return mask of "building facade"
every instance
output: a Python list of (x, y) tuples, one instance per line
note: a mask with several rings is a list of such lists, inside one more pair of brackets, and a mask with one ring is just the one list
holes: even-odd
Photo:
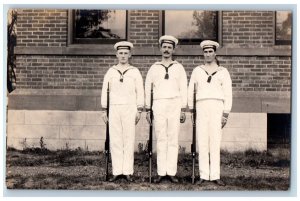
[[(105, 126), (101, 118), (100, 96), (104, 75), (108, 69), (117, 62), (113, 45), (115, 41), (128, 40), (134, 44), (133, 56), (131, 60), (132, 65), (138, 67), (142, 74), (144, 81), (148, 70), (153, 63), (161, 59), (158, 44), (159, 37), (164, 34), (175, 34), (179, 29), (182, 33), (174, 58), (184, 66), (189, 80), (193, 68), (203, 63), (203, 54), (199, 45), (200, 41), (207, 38), (217, 40), (222, 46), (217, 52), (219, 63), (229, 70), (233, 83), (233, 106), (228, 123), (224, 129), (222, 141), (222, 149), (233, 151), (252, 149), (257, 150), (266, 150), (269, 136), (268, 129), (271, 130), (268, 120), (274, 114), (290, 116), (291, 80), (291, 65), (292, 61), (291, 40), (280, 36), (289, 18), (280, 21), (280, 13), (273, 11), (221, 11), (193, 12), (191, 19), (199, 28), (199, 32), (212, 32), (198, 38), (188, 35), (191, 31), (184, 27), (185, 21), (176, 20), (176, 16), (185, 16), (187, 12), (180, 13), (158, 10), (135, 10), (106, 12), (79, 10), (17, 9), (17, 21), (16, 28), (17, 42), (14, 50), (16, 66), (16, 89), (8, 95), (8, 112), (7, 145), (20, 149), (27, 147), (38, 147), (42, 136), (47, 148), (54, 149), (75, 148), (79, 147), (90, 150), (103, 150), (105, 137)], [(149, 126), (144, 115), (137, 126), (136, 141), (136, 151), (145, 148), (147, 142)], [(187, 112), (187, 122), (181, 125), (180, 142), (180, 149), (188, 152), (192, 137), (192, 125)], [(106, 26), (98, 27), (101, 20), (111, 24)], [(97, 19), (93, 18), (92, 12), (96, 13)], [(206, 23), (205, 17), (212, 23)], [(290, 33), (291, 28), (284, 33)], [(281, 125), (287, 127), (291, 125)]]

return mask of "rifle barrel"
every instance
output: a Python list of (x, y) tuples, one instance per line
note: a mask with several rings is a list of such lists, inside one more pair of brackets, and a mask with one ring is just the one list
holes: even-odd
[(149, 136), (148, 147), (149, 163), (149, 181), (151, 184), (152, 180), (152, 144), (153, 138), (152, 140), (153, 136), (153, 113), (152, 109), (153, 103), (153, 83), (151, 83), (151, 87), (150, 104), (150, 119), (151, 123), (150, 121)]
[(107, 118), (106, 128), (106, 132), (105, 149), (105, 165), (106, 163), (105, 167), (106, 169), (105, 174), (105, 178), (107, 182), (108, 180), (108, 171), (109, 155), (109, 148), (110, 144), (109, 139), (110, 141), (109, 136), (110, 138), (109, 133), (109, 120), (108, 122), (109, 118), (109, 101), (110, 103), (109, 96), (110, 93), (109, 88), (109, 84), (108, 82), (107, 93), (107, 116), (108, 120)]
[(195, 178), (195, 166), (196, 150), (196, 83), (194, 83), (193, 100), (193, 130), (192, 143), (191, 147), (192, 157), (192, 184), (194, 184)]

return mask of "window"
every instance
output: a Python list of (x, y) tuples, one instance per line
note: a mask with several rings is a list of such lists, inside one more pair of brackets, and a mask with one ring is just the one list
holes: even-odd
[(217, 11), (188, 10), (182, 11), (171, 10), (167, 10), (162, 13), (163, 21), (163, 27), (162, 34), (172, 35), (179, 39), (179, 44), (184, 45), (189, 45), (198, 44), (202, 41), (207, 39), (212, 40), (218, 41), (218, 16), (219, 16)]
[(72, 39), (71, 43), (90, 44), (112, 44), (118, 41), (125, 40), (127, 39), (127, 10), (73, 10), (72, 16), (73, 26), (73, 30)]
[(288, 11), (277, 11), (275, 14), (275, 44), (278, 45), (289, 45), (291, 44), (292, 26), (292, 12)]

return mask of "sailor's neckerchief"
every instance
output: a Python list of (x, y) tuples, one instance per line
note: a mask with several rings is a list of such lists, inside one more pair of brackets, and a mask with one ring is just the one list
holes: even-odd
[(211, 74), (210, 74), (204, 69), (203, 65), (199, 67), (201, 68), (201, 69), (205, 71), (205, 72), (208, 76), (207, 82), (210, 83), (212, 78), (212, 76), (214, 76), (217, 72), (222, 70), (223, 68), (222, 69), (219, 65), (216, 70), (216, 71)]
[(124, 74), (130, 70), (130, 69), (134, 69), (135, 68), (129, 65), (128, 64), (128, 68), (126, 68), (122, 73), (121, 70), (118, 69), (118, 65), (117, 65), (113, 67), (112, 68), (116, 70), (117, 70), (120, 75), (120, 82), (123, 82)]
[(160, 65), (164, 67), (166, 71), (166, 73), (164, 79), (169, 79), (168, 69), (174, 64), (175, 64), (179, 63), (177, 61), (173, 61), (168, 65), (170, 66), (166, 66), (161, 62), (156, 62), (157, 65)]

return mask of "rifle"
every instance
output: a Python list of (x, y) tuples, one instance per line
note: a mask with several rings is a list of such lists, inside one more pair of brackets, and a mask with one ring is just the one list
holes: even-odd
[[(109, 133), (109, 121), (107, 121), (106, 126), (106, 132), (105, 149), (105, 165), (106, 169), (105, 176), (105, 180), (108, 181), (108, 171), (109, 155), (109, 148), (110, 144)], [(107, 95), (107, 117), (109, 120), (109, 92), (110, 94), (109, 88), (109, 84), (108, 82)]]
[(150, 121), (151, 119), (149, 131), (148, 150), (149, 164), (149, 183), (153, 182), (152, 181), (152, 146), (153, 130), (153, 112), (152, 108), (153, 104), (153, 83), (151, 83), (151, 88), (150, 105)]
[(196, 83), (194, 83), (193, 101), (193, 123), (192, 121), (193, 125), (193, 132), (191, 148), (192, 158), (192, 184), (194, 184), (195, 178), (195, 168), (196, 152)]

